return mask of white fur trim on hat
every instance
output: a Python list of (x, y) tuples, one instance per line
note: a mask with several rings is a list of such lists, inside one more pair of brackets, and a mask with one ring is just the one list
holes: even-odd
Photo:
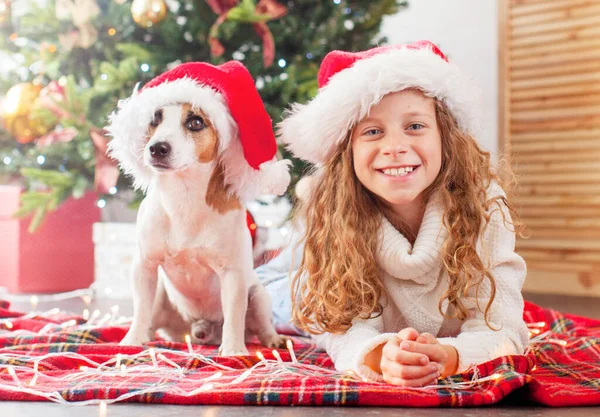
[(332, 76), (327, 84), (320, 89), (316, 97), (306, 105), (296, 104), (287, 112), (287, 116), (278, 124), (278, 135), (295, 156), (315, 164), (323, 164), (333, 150), (344, 141), (352, 127), (367, 115), (371, 107), (376, 104), (387, 94), (411, 88), (417, 88), (423, 91), (426, 95), (440, 99), (446, 104), (464, 132), (476, 136), (478, 132), (479, 95), (478, 91), (454, 63), (449, 63), (427, 48), (417, 49), (402, 48), (380, 53), (371, 57), (362, 59)]

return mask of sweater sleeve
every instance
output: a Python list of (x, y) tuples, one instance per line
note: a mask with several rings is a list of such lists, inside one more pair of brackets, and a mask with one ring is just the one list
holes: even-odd
[[(490, 213), (490, 220), (480, 239), (479, 251), (482, 261), (489, 260), (490, 271), (495, 280), (496, 290), (495, 297), (490, 308), (489, 321), (491, 328), (486, 324), (484, 312), (491, 295), (491, 286), (488, 279), (484, 279), (478, 290), (472, 287), (463, 301), (468, 310), (467, 319), (463, 322), (459, 335), (455, 337), (439, 338), (440, 343), (454, 346), (459, 354), (459, 365), (458, 372), (462, 372), (471, 366), (485, 362), (501, 356), (519, 354), (523, 353), (528, 343), (529, 337), (528, 329), (523, 319), (524, 302), (521, 291), (526, 275), (526, 266), (524, 261), (515, 251), (515, 234), (512, 227), (509, 211), (503, 203), (494, 203)], [(502, 213), (506, 219), (505, 223)]]
[(324, 333), (324, 334), (313, 336), (318, 346), (326, 350), (334, 363), (336, 370), (341, 371), (353, 371), (365, 380), (383, 382), (382, 375), (373, 370), (365, 364), (365, 359), (367, 355), (378, 346), (386, 343), (391, 338), (395, 336), (395, 333), (379, 333), (383, 326), (383, 321), (381, 317), (376, 317), (368, 320), (354, 320), (352, 325), (345, 333), (341, 334)]

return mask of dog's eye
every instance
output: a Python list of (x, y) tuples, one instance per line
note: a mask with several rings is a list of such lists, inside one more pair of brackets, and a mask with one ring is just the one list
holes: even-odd
[(162, 122), (163, 115), (162, 110), (160, 110), (160, 109), (156, 111), (150, 123), (151, 126), (156, 127)]
[(197, 131), (202, 130), (205, 126), (204, 120), (201, 117), (197, 116), (193, 116), (187, 121), (186, 125), (187, 129), (191, 130), (192, 131)]

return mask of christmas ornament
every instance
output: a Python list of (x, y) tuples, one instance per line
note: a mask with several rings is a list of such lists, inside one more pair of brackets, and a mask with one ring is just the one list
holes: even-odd
[(58, 20), (69, 20), (75, 25), (77, 29), (64, 33), (58, 35), (60, 44), (67, 52), (76, 47), (86, 49), (95, 43), (98, 37), (98, 32), (90, 20), (96, 17), (100, 14), (100, 9), (95, 0), (56, 0), (55, 13)]
[(58, 35), (59, 41), (63, 49), (64, 49), (68, 52), (74, 48), (81, 48), (86, 49), (93, 45), (98, 38), (98, 32), (93, 25), (89, 23), (77, 29)]
[(88, 23), (93, 18), (97, 17), (101, 11), (96, 2), (96, 0), (56, 0), (55, 13), (58, 20), (70, 20), (76, 27), (81, 27)]
[(0, 0), (0, 27), (8, 26), (11, 20), (11, 2), (6, 0)]
[(34, 108), (34, 103), (39, 94), (42, 87), (38, 85), (30, 83), (22, 83), (14, 86), (8, 91), (4, 99), (0, 108), (0, 116), (2, 120), (4, 128), (21, 143), (28, 143), (50, 131), (54, 125), (50, 126), (39, 118), (33, 117), (31, 113)]
[(131, 7), (131, 11), (134, 22), (141, 27), (147, 28), (162, 21), (166, 17), (167, 11), (167, 6), (164, 0), (134, 0)]
[(66, 118), (70, 115), (65, 109), (66, 99), (64, 87), (60, 85), (60, 83), (56, 81), (52, 81), (46, 86), (41, 89), (39, 95), (36, 100), (34, 106), (36, 108), (44, 108), (51, 111), (59, 120)]
[(218, 18), (210, 29), (208, 41), (211, 49), (211, 54), (216, 57), (220, 56), (224, 53), (224, 49), (218, 38), (218, 29), (221, 24), (227, 20), (243, 23), (251, 23), (261, 39), (263, 43), (263, 63), (265, 67), (271, 66), (275, 56), (275, 45), (272, 33), (265, 22), (279, 18), (287, 14), (287, 8), (275, 0), (260, 0), (257, 5), (251, 0), (242, 0), (241, 4), (236, 0), (207, 0), (207, 4), (210, 6), (214, 13), (219, 14)]

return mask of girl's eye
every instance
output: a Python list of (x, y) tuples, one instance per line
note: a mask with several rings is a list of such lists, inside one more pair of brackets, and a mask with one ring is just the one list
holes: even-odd
[(379, 129), (373, 128), (374, 129), (370, 129), (365, 132), (364, 133), (365, 136), (372, 136), (377, 135), (382, 133), (383, 132)]
[(423, 128), (425, 126), (419, 123), (413, 123), (408, 126), (407, 130), (419, 130)]
[(197, 131), (202, 130), (205, 126), (205, 124), (202, 118), (198, 116), (195, 116), (188, 120), (188, 121), (186, 125), (187, 128), (192, 131)]

